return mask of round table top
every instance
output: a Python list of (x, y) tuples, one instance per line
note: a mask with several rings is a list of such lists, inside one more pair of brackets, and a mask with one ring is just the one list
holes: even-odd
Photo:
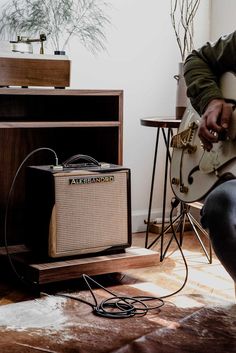
[(141, 125), (146, 126), (152, 127), (171, 128), (178, 128), (180, 124), (181, 120), (173, 117), (164, 117), (166, 118), (160, 117), (149, 117), (141, 119), (140, 118), (141, 124)]

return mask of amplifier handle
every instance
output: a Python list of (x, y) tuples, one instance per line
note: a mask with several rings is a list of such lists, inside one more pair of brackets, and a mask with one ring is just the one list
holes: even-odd
[[(101, 165), (97, 160), (90, 156), (81, 154), (77, 154), (72, 156), (62, 163), (62, 164), (64, 168), (68, 168), (75, 167), (76, 165), (73, 163), (80, 160), (84, 160), (90, 163), (90, 167), (92, 163), (92, 166), (96, 165), (97, 166), (101, 166)], [(81, 167), (87, 166), (87, 162), (86, 164), (82, 164)]]

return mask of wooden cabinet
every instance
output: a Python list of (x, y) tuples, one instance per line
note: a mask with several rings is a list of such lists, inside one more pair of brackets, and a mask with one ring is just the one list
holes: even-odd
[[(0, 211), (0, 244), (4, 244), (4, 218), (9, 190), (18, 167), (29, 153), (40, 147), (47, 147), (55, 150), (59, 158), (59, 163), (76, 154), (87, 154), (98, 160), (122, 165), (122, 132), (123, 110), (123, 92), (119, 90), (82, 90), (60, 89), (0, 88)], [(51, 164), (55, 161), (53, 154), (48, 151), (41, 151), (32, 155), (24, 165), (16, 179), (8, 208), (7, 237), (9, 244), (21, 243), (24, 236), (22, 226), (22, 219), (25, 215), (24, 210), (25, 168), (28, 165), (43, 164)]]

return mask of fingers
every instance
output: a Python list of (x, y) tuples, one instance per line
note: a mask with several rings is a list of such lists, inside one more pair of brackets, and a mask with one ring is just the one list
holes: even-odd
[(223, 131), (227, 130), (232, 114), (233, 108), (232, 104), (227, 103), (221, 99), (217, 99), (211, 101), (202, 117), (198, 132), (198, 135), (202, 143), (204, 148), (209, 152), (212, 148), (214, 143), (218, 142), (219, 138)]
[(233, 104), (227, 103), (229, 104), (225, 103), (227, 104), (223, 104), (222, 109), (221, 117), (220, 120), (220, 124), (222, 128), (227, 129), (228, 129), (231, 116), (232, 116), (233, 108), (234, 110)]
[(206, 119), (202, 119), (202, 120), (199, 127), (198, 134), (199, 137), (203, 145), (203, 148), (209, 151), (211, 150), (214, 142), (217, 142), (217, 135), (216, 137), (213, 133), (212, 134), (213, 130), (209, 129), (207, 125)]

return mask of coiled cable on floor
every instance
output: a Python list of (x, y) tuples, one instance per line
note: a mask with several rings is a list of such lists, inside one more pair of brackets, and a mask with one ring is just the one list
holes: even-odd
[[(115, 294), (100, 284), (92, 278), (85, 274), (81, 275), (87, 286), (94, 301), (94, 303), (89, 302), (81, 298), (67, 294), (62, 293), (58, 293), (55, 295), (68, 298), (82, 302), (92, 307), (94, 315), (105, 317), (108, 318), (120, 319), (127, 318), (135, 316), (143, 316), (147, 314), (150, 310), (158, 309), (164, 305), (164, 301), (160, 298), (152, 296), (136, 296), (132, 297), (120, 295)], [(103, 300), (99, 303), (98, 302), (90, 283), (94, 283), (97, 287), (102, 289), (111, 295), (111, 297)], [(152, 306), (147, 303), (153, 301), (158, 301), (158, 304)]]

